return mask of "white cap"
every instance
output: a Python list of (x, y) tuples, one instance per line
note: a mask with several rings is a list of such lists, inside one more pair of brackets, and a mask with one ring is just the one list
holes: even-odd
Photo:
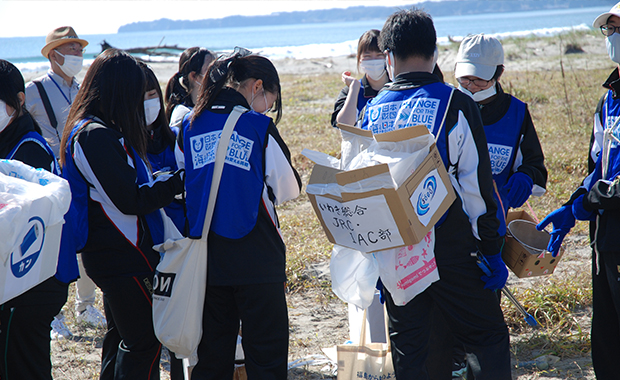
[(620, 2), (619, 2), (611, 8), (609, 12), (604, 13), (600, 15), (594, 20), (593, 25), (594, 28), (600, 28), (601, 26), (606, 24), (609, 17), (613, 15), (620, 17)]
[(482, 34), (478, 34), (465, 37), (461, 43), (458, 51), (456, 60), (455, 77), (458, 78), (466, 76), (474, 76), (486, 80), (492, 79), (496, 71), (498, 65), (504, 64), (504, 55), (503, 48), (498, 39)]

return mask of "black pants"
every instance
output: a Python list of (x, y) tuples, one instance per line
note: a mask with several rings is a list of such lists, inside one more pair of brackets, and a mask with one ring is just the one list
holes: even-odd
[(198, 348), (198, 363), (192, 373), (192, 380), (210, 380), (233, 379), (235, 352), (240, 319), (243, 325), (243, 336), (242, 341), (245, 357), (245, 366), (249, 380), (283, 380), (287, 378), (288, 342), (288, 317), (283, 282), (277, 283), (222, 287), (218, 286), (208, 286), (203, 316), (203, 336)]
[[(508, 329), (504, 321), (502, 312), (494, 292), (483, 288), (484, 283), (480, 278), (482, 273), (473, 259), (463, 264), (439, 267), (440, 279), (404, 306), (395, 306), (390, 294), (386, 291), (386, 303), (388, 312), (394, 365), (397, 378), (423, 380), (430, 379), (426, 366), (433, 312), (441, 313), (454, 337), (464, 344), (466, 351), (476, 355), (483, 372), (476, 380), (507, 380), (511, 378)], [(449, 363), (452, 355), (452, 344), (448, 344), (449, 348), (444, 351), (446, 358), (440, 360), (444, 363)]]
[(52, 367), (50, 356), (50, 325), (55, 315), (59, 313), (67, 299), (68, 289), (68, 284), (63, 283), (52, 277), (21, 295), (0, 306), (0, 379), (5, 380), (20, 380), (24, 379), (35, 380), (52, 380)]
[(133, 277), (91, 277), (102, 291), (108, 330), (104, 338), (102, 350), (102, 363), (100, 379), (105, 380), (156, 380), (160, 379), (159, 368), (161, 345), (154, 333), (152, 314), (152, 300), (151, 295), (153, 274)]
[(591, 353), (595, 372), (597, 380), (613, 380), (618, 379), (618, 362), (620, 355), (620, 252), (608, 253), (610, 252), (601, 253), (598, 257), (600, 271), (597, 275), (596, 255), (593, 251), (592, 280), (593, 302), (593, 313), (591, 331)]

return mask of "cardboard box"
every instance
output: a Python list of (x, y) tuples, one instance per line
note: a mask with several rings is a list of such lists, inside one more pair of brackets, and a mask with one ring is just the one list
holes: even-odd
[[(553, 257), (551, 253), (546, 250), (550, 238), (550, 234), (546, 231), (539, 231), (535, 229), (536, 222), (526, 211), (509, 211), (507, 218), (507, 230), (506, 241), (502, 255), (504, 262), (513, 272), (517, 277), (521, 278), (548, 275), (552, 274), (557, 266), (564, 252), (562, 247), (557, 257)], [(511, 224), (514, 220), (515, 224)]]
[[(340, 196), (308, 194), (312, 205), (330, 242), (365, 252), (372, 252), (416, 244), (420, 242), (451, 205), (456, 197), (439, 152), (434, 144), (423, 161), (397, 188), (386, 188), (357, 192), (348, 192), (342, 191)], [(354, 184), (361, 180), (391, 176), (387, 163), (354, 170), (344, 171), (316, 164), (312, 172), (309, 184), (337, 184), (343, 186)], [(378, 141), (403, 141), (429, 133), (425, 126), (417, 126), (373, 136)]]

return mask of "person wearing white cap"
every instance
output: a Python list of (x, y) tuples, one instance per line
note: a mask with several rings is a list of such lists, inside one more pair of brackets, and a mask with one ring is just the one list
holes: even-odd
[[(25, 93), (26, 99), (25, 104), (26, 108), (41, 128), (43, 135), (57, 158), (59, 155), (59, 147), (64, 128), (70, 109), (79, 89), (79, 84), (75, 77), (82, 69), (83, 63), (83, 49), (89, 44), (86, 40), (80, 39), (72, 27), (68, 26), (62, 26), (51, 31), (46, 38), (46, 43), (40, 53), (50, 61), (50, 68), (46, 74), (27, 83)], [(102, 313), (94, 307), (96, 286), (92, 280), (86, 275), (82, 264), (81, 255), (77, 255), (80, 268), (80, 277), (76, 284), (76, 310), (77, 320), (93, 326), (104, 327), (106, 322)], [(64, 316), (60, 313), (52, 323), (52, 330), (51, 334), (53, 338), (68, 338), (72, 336), (71, 332), (66, 326)]]
[(484, 125), (495, 186), (494, 197), (498, 206), (499, 232), (502, 237), (506, 234), (506, 216), (508, 209), (522, 206), (531, 195), (540, 196), (546, 192), (547, 171), (544, 164), (544, 156), (527, 104), (509, 94), (504, 93), (499, 81), (504, 69), (504, 51), (499, 39), (481, 34), (464, 37), (458, 50), (455, 68), (455, 76), (459, 84), (459, 89), (469, 95), (478, 103)]
[[(506, 217), (508, 209), (522, 206), (531, 195), (541, 196), (546, 192), (547, 171), (544, 164), (544, 155), (527, 105), (510, 94), (504, 93), (499, 81), (504, 71), (504, 53), (502, 45), (497, 38), (480, 34), (465, 37), (458, 50), (455, 68), (455, 76), (460, 90), (473, 98), (478, 104), (484, 126), (494, 182), (494, 198), (497, 204), (497, 217), (501, 223), (498, 231), (501, 236), (506, 236)], [(455, 348), (453, 369), (460, 373), (465, 369), (464, 353), (458, 343)]]
[[(549, 214), (537, 227), (541, 228), (553, 222), (552, 240), (559, 246), (565, 236), (575, 224), (575, 220), (589, 220), (591, 245), (593, 249), (592, 258), (592, 276), (593, 310), (591, 329), (591, 352), (594, 371), (598, 380), (618, 379), (617, 363), (620, 353), (620, 240), (617, 235), (620, 230), (620, 210), (618, 206), (620, 199), (620, 146), (618, 137), (620, 133), (620, 69), (616, 67), (602, 86), (607, 90), (598, 103), (595, 114), (589, 154), (589, 174), (566, 204)], [(620, 3), (616, 3), (609, 11), (598, 16), (593, 23), (594, 28), (598, 28), (606, 38), (607, 51), (611, 60), (620, 66)]]

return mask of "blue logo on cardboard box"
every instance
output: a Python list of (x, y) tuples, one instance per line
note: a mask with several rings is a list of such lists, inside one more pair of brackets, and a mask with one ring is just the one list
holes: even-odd
[(434, 197), (437, 188), (437, 184), (435, 176), (429, 176), (425, 181), (423, 185), (423, 190), (420, 194), (418, 198), (417, 205), (417, 211), (418, 215), (423, 215), (427, 214), (430, 209), (430, 205)]
[(45, 235), (45, 225), (43, 221), (40, 217), (32, 217), (28, 222), (29, 226), (30, 226), (19, 247), (19, 251), (11, 252), (11, 260), (10, 264), (13, 275), (18, 278), (25, 276), (33, 267), (39, 257), (43, 246)]

